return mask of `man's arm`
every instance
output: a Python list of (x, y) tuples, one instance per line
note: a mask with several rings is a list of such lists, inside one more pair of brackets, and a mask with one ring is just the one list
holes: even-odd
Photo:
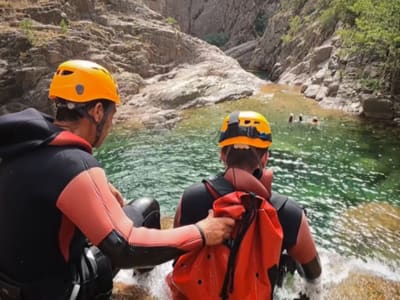
[(300, 275), (303, 275), (304, 278), (309, 281), (313, 281), (319, 277), (321, 273), (321, 265), (320, 261), (307, 219), (304, 213), (303, 213), (297, 237), (296, 244), (289, 249), (288, 250), (288, 254), (297, 262), (301, 265)]
[(75, 224), (88, 239), (110, 257), (115, 267), (125, 268), (149, 266), (165, 262), (183, 253), (197, 249), (206, 244), (216, 244), (221, 243), (225, 235), (231, 231), (233, 224), (233, 220), (226, 218), (215, 218), (211, 216), (195, 225), (191, 225), (169, 230), (159, 230), (142, 227), (135, 228), (132, 222), (125, 214), (110, 189), (103, 169), (96, 167), (80, 173), (65, 187), (57, 202), (57, 206), (64, 215)]

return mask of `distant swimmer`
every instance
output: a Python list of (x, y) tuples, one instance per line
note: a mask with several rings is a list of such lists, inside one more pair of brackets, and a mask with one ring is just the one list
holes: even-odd
[(291, 113), (288, 120), (289, 123), (293, 123), (294, 119), (294, 115), (295, 114)]
[(317, 117), (315, 116), (314, 115), (311, 121), (311, 124), (314, 125), (319, 125), (320, 123)]

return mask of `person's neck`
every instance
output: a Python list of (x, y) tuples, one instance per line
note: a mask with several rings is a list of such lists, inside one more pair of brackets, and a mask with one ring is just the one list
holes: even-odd
[(93, 134), (91, 132), (91, 126), (88, 124), (84, 124), (85, 120), (86, 119), (82, 119), (82, 120), (74, 122), (64, 121), (55, 120), (54, 123), (57, 126), (63, 129), (64, 130), (69, 131), (78, 136), (79, 136), (85, 140), (92, 145), (94, 141), (94, 138), (92, 138)]
[(229, 166), (229, 167), (227, 166), (225, 171), (227, 171), (229, 169), (239, 169), (247, 172), (251, 174), (253, 174), (253, 172), (257, 169), (253, 168), (240, 166), (241, 167), (237, 166)]

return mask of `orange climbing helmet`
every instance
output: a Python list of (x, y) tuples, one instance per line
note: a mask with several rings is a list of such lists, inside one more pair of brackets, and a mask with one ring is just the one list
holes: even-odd
[(222, 124), (219, 142), (218, 146), (222, 148), (223, 147), (233, 145), (247, 145), (259, 148), (267, 148), (271, 146), (272, 142), (271, 130), (268, 122), (264, 116), (254, 111), (236, 111), (226, 116)]
[(82, 103), (102, 99), (111, 101), (116, 104), (120, 104), (120, 98), (118, 94), (118, 89), (117, 85), (109, 71), (100, 65), (91, 61), (81, 60), (68, 60), (58, 66), (57, 70), (53, 77), (49, 91), (49, 99), (54, 100), (58, 98), (64, 99), (71, 102)]

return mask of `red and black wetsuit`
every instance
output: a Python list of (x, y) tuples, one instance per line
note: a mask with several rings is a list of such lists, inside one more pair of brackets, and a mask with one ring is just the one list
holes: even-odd
[[(224, 194), (230, 190), (237, 190), (255, 193), (269, 200), (278, 212), (279, 221), (282, 227), (283, 233), (282, 254), (285, 250), (292, 259), (302, 266), (302, 276), (311, 281), (319, 277), (321, 272), (321, 267), (316, 249), (304, 211), (296, 202), (285, 196), (275, 193), (271, 193), (272, 177), (272, 170), (265, 170), (254, 175), (240, 169), (235, 168), (231, 168), (223, 175), (224, 179), (229, 183), (229, 187), (222, 187), (228, 190), (220, 194)], [(177, 210), (175, 217), (175, 226), (178, 227), (183, 225), (192, 224), (203, 218), (213, 206), (216, 197), (204, 183), (196, 183), (185, 190)], [(283, 263), (281, 256), (281, 264)], [(175, 299), (179, 299), (178, 295)]]
[(114, 268), (128, 268), (153, 265), (167, 261), (185, 252), (199, 248), (203, 245), (202, 235), (195, 226), (185, 226), (178, 230), (165, 230), (161, 231), (142, 227), (134, 228), (132, 220), (128, 218), (109, 189), (105, 173), (91, 153), (91, 146), (83, 139), (54, 125), (51, 118), (33, 109), (28, 109), (22, 112), (0, 116), (0, 269), (0, 279), (15, 282), (27, 287), (30, 294), (29, 299), (63, 299), (69, 296), (73, 274), (71, 266), (78, 263), (82, 255), (86, 239), (101, 249), (111, 260)]

